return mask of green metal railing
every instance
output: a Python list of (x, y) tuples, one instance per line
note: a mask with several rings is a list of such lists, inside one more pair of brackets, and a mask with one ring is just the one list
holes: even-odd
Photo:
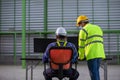
[[(42, 34), (42, 35), (53, 34), (54, 35), (54, 31), (47, 31), (47, 32), (30, 32), (30, 31), (27, 32), (25, 31), (25, 32), (23, 31), (22, 33), (21, 32), (0, 32), (0, 35), (13, 35), (14, 36), (14, 42), (13, 43), (14, 44), (14, 61), (16, 63), (16, 56), (17, 56), (17, 53), (16, 53), (16, 40), (17, 40), (17, 35), (21, 34), (22, 35), (22, 57), (25, 58), (26, 55), (26, 50), (25, 49), (26, 49), (26, 43), (25, 43), (25, 40), (26, 38), (25, 38), (25, 35), (28, 35), (29, 34), (30, 35), (30, 34), (39, 34), (40, 35)], [(120, 30), (104, 30), (104, 34), (116, 34), (117, 35), (117, 50), (118, 51), (116, 55), (117, 55), (118, 58), (118, 61), (117, 62), (118, 62), (118, 65), (120, 63), (120, 49), (119, 48), (120, 48), (120, 45), (119, 45), (120, 44), (119, 41), (120, 41), (120, 36), (119, 35), (120, 35)], [(78, 34), (79, 32), (78, 31), (68, 31), (68, 34)], [(25, 62), (23, 60), (22, 65), (23, 67), (25, 67)], [(108, 55), (111, 54), (108, 52)], [(23, 28), (24, 29), (24, 28)], [(25, 32), (26, 32), (26, 33)], [(110, 48), (109, 48), (110, 49)]]
[[(22, 0), (22, 58), (25, 58), (26, 56), (26, 0)], [(25, 60), (22, 60), (22, 67), (25, 68), (26, 64), (25, 65)]]

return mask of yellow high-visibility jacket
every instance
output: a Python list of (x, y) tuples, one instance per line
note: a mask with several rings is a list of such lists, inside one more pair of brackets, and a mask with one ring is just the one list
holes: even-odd
[(83, 27), (84, 28), (80, 30), (78, 41), (79, 49), (78, 48), (79, 57), (80, 59), (84, 59), (85, 56), (87, 60), (88, 60), (96, 58), (103, 58), (104, 60), (105, 56), (104, 48), (103, 41), (103, 33), (100, 27), (99, 26), (88, 23), (89, 24), (87, 24)]

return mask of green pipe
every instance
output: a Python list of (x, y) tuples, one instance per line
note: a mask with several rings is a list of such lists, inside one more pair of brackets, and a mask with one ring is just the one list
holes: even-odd
[[(45, 31), (41, 32), (31, 31), (30, 32), (26, 32), (26, 34), (40, 34), (38, 35), (45, 34), (50, 34), (54, 33), (54, 31), (50, 31), (44, 32)], [(115, 34), (119, 33), (120, 35), (120, 30), (103, 30), (104, 34), (112, 34), (110, 33)], [(15, 31), (17, 32), (0, 32), (0, 35), (7, 35), (16, 34), (14, 33), (19, 34), (23, 34), (19, 31)], [(73, 34), (78, 34), (80, 32), (78, 31), (74, 31), (71, 30), (67, 31), (68, 33)]]
[[(22, 58), (25, 58), (26, 56), (26, 0), (22, 0)], [(25, 60), (22, 60), (22, 67), (25, 68), (26, 67), (26, 63)]]
[(14, 35), (14, 64), (16, 64), (16, 38), (17, 40), (16, 36), (16, 32)]
[[(16, 32), (14, 35), (14, 44), (13, 42), (14, 46), (14, 64), (16, 64)], [(16, 0), (14, 0), (14, 30), (15, 32), (16, 24)]]
[[(47, 22), (48, 24), (48, 0), (44, 0), (44, 32), (47, 32), (48, 27), (46, 26), (48, 26)], [(47, 36), (45, 33), (44, 37), (46, 38)]]

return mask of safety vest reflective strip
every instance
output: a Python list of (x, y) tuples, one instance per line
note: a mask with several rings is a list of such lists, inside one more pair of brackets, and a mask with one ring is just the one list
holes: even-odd
[[(94, 35), (87, 37), (88, 36), (88, 32), (84, 29), (82, 29), (86, 34), (86, 39), (80, 39), (81, 41), (85, 41), (94, 37), (99, 37), (103, 38), (103, 36), (99, 35)], [(102, 43), (103, 45), (103, 41), (97, 40), (90, 42), (86, 44), (83, 46), (79, 46), (79, 48), (83, 48), (91, 44), (96, 43)]]
[(96, 43), (102, 43), (103, 45), (103, 42), (98, 40), (94, 40), (96, 41), (93, 41), (89, 43), (85, 44), (85, 46), (79, 46), (79, 48), (83, 48), (91, 44)]
[(88, 34), (88, 33), (85, 29), (81, 29), (86, 33), (87, 36)]
[(103, 38), (103, 36), (99, 35), (94, 35), (90, 36), (85, 39), (80, 39), (81, 41), (85, 41), (91, 38), (95, 37), (99, 37)]

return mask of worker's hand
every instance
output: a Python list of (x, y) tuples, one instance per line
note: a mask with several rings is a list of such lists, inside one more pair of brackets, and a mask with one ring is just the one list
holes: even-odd
[(81, 60), (79, 56), (78, 59), (79, 60)]

